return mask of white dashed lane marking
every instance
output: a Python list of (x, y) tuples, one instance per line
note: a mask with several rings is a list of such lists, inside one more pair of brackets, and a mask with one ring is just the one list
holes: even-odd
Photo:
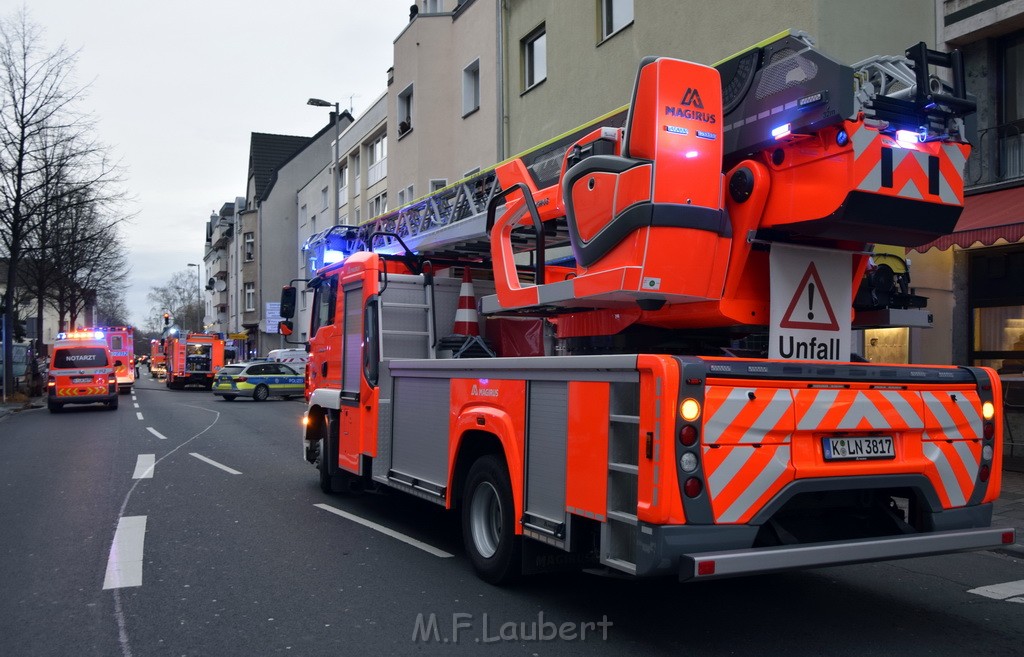
[(314, 506), (369, 528), (410, 545), (426, 552), (440, 558), (451, 558), (453, 555), (430, 545), (396, 531), (363, 518), (326, 504), (315, 504)]
[(128, 516), (119, 518), (108, 560), (103, 589), (117, 589), (127, 587), (141, 586), (142, 580), (143, 553), (147, 516)]
[(241, 472), (219, 463), (201, 455), (197, 453), (190, 453), (190, 455), (202, 461), (227, 472), (231, 474), (238, 475), (242, 474)]
[(993, 599), (1024, 604), (1024, 580), (1015, 581), (997, 584), (977, 588), (967, 591), (970, 593)]
[(155, 436), (162, 440), (166, 440), (168, 438), (151, 427), (147, 427), (147, 431), (148, 431)]
[(140, 412), (136, 412), (137, 418), (140, 421), (144, 419), (142, 413)]
[(155, 454), (140, 454), (137, 458), (136, 467), (132, 478), (134, 479), (153, 478), (155, 463)]

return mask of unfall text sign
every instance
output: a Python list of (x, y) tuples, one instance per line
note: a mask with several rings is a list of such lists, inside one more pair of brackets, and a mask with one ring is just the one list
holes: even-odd
[(769, 357), (775, 359), (838, 361), (849, 360), (851, 351), (852, 261), (849, 253), (785, 245), (774, 243), (770, 253), (771, 287), (771, 324), (769, 332)]

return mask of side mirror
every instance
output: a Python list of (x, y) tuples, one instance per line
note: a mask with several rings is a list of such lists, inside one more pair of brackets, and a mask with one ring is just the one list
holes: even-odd
[(296, 289), (292, 286), (284, 286), (282, 289), (280, 303), (280, 316), (285, 319), (289, 319), (293, 318), (295, 314), (296, 294)]
[(278, 323), (278, 328), (280, 333), (285, 336), (291, 336), (293, 333), (293, 323), (289, 320), (283, 320)]

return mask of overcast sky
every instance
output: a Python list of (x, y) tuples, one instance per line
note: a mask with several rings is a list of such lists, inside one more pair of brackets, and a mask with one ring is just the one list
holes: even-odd
[[(83, 106), (98, 119), (98, 136), (126, 168), (126, 192), (135, 199), (127, 208), (137, 216), (125, 230), (132, 269), (126, 297), (132, 322), (142, 327), (150, 309), (145, 296), (152, 286), (164, 284), (174, 272), (189, 269), (186, 263), (202, 263), (206, 220), (225, 203), (245, 195), (249, 140), (252, 132), (311, 136), (328, 124), (329, 110), (305, 105), (310, 96), (352, 106), (356, 117), (386, 90), (386, 72), (393, 62), (393, 41), (408, 22), (410, 0), (177, 0), (163, 3), (146, 0), (32, 0), (25, 4), (31, 21), (44, 28), (48, 51), (62, 42), (79, 52), (77, 80), (90, 85)], [(0, 0), (0, 12), (6, 19), (23, 6), (20, 0)]]

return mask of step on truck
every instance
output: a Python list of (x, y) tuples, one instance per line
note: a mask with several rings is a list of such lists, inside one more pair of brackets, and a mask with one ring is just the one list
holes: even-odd
[[(847, 67), (818, 51), (804, 34), (787, 31), (712, 67), (666, 58), (642, 60), (628, 107), (358, 227), (336, 226), (310, 238), (303, 247), (315, 276), (305, 283), (313, 295), (303, 442), (325, 493), (382, 485), (460, 512), (466, 551), (479, 576), (496, 584), (526, 573), (565, 568), (601, 568), (620, 574), (693, 580), (990, 548), (1015, 541), (1013, 530), (991, 527), (992, 505), (999, 495), (1003, 425), (1000, 379), (987, 367), (860, 363), (852, 355), (850, 330), (886, 321), (927, 326), (923, 298), (901, 290), (859, 295), (873, 268), (871, 245), (917, 246), (953, 230), (963, 206), (963, 166), (970, 152), (962, 121), (975, 107), (965, 94), (960, 56), (915, 46), (899, 57), (879, 57)], [(282, 317), (294, 315), (295, 287), (282, 292)], [(948, 71), (953, 83), (939, 82), (938, 68)]]

